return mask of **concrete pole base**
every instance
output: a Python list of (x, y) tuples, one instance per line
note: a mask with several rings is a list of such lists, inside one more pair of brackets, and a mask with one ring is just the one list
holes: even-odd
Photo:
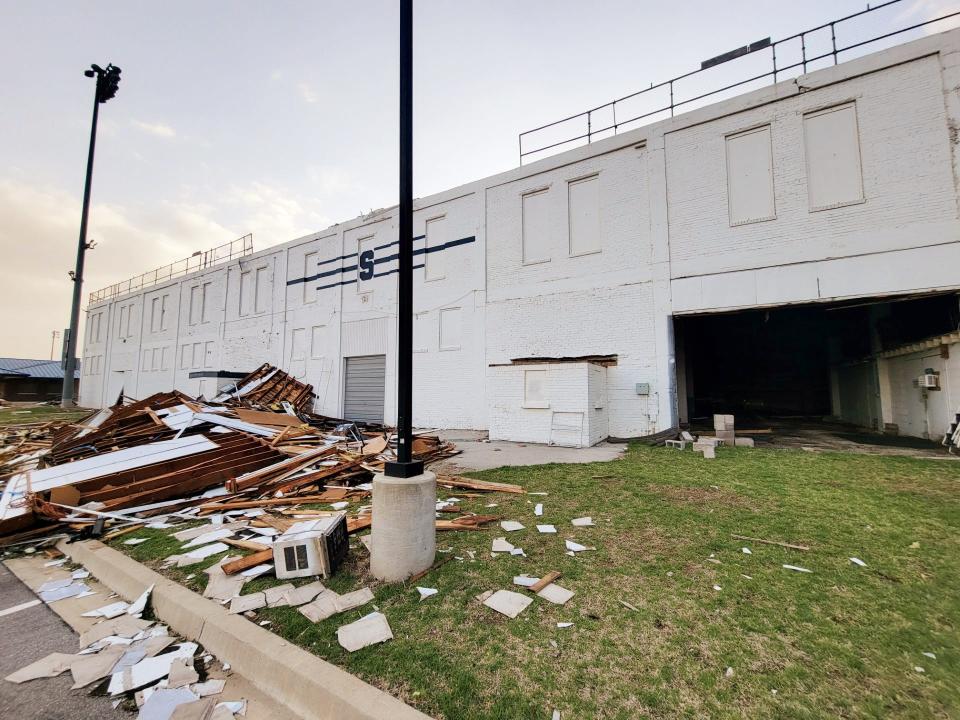
[(430, 567), (434, 563), (436, 548), (436, 476), (429, 471), (410, 478), (396, 478), (378, 474), (373, 478), (371, 550), (370, 571), (373, 576), (383, 581), (400, 582)]

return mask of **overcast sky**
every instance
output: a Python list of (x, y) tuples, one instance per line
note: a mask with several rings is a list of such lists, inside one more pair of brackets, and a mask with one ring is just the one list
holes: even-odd
[[(251, 232), (257, 249), (295, 238), (375, 208), (396, 204), (398, 8), (395, 0), (158, 1), (0, 0), (0, 61), (6, 69), (0, 91), (0, 356), (48, 357), (52, 331), (67, 325), (71, 288), (67, 273), (74, 265), (94, 83), (81, 74), (90, 63), (115, 63), (124, 70), (118, 96), (101, 108), (89, 236), (99, 243), (89, 256), (83, 294)], [(813, 0), (788, 2), (689, 0), (685, 2), (534, 0), (415, 0), (415, 196), (422, 196), (517, 166), (517, 133), (697, 68), (700, 61), (766, 36), (780, 38), (864, 8), (863, 0)], [(907, 0), (850, 29), (850, 41), (956, 10), (960, 0)]]

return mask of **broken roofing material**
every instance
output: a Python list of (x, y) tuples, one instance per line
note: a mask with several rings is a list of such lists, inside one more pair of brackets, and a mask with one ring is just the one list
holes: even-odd
[(393, 639), (393, 634), (385, 615), (379, 612), (373, 612), (354, 622), (340, 627), (337, 631), (337, 639), (339, 644), (350, 653), (366, 647)]
[(484, 605), (510, 618), (515, 618), (533, 602), (532, 598), (515, 592), (504, 590), (498, 590), (482, 601)]

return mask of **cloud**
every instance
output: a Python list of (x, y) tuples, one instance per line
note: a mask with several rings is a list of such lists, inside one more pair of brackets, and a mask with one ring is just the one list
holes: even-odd
[(297, 87), (301, 97), (307, 104), (316, 104), (320, 100), (319, 96), (313, 88), (308, 83), (300, 83)]
[[(908, 19), (914, 22), (931, 20), (960, 10), (960, 0), (914, 0), (898, 15), (898, 20)], [(921, 31), (929, 35), (946, 31), (960, 26), (960, 15), (924, 26)]]
[(176, 136), (176, 131), (171, 127), (162, 123), (151, 123), (134, 120), (133, 125), (139, 129), (149, 134), (163, 138), (172, 138)]

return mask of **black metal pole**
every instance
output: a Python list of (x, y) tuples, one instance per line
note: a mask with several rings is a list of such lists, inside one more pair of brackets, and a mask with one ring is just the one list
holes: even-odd
[(413, 45), (412, 28), (412, 0), (400, 0), (400, 36), (399, 175), (399, 211), (398, 224), (399, 240), (397, 376), (397, 437), (398, 443), (397, 462), (386, 463), (385, 474), (392, 477), (412, 477), (423, 473), (423, 463), (412, 459), (412, 386), (413, 276), (413, 183), (412, 160), (413, 127), (412, 88)]
[(87, 247), (87, 230), (97, 127), (100, 98), (99, 91), (100, 78), (98, 78), (94, 96), (94, 103), (86, 172), (81, 221), (75, 269), (73, 279), (74, 284), (68, 337), (64, 339), (67, 343), (61, 404), (64, 408), (74, 406), (74, 376), (76, 365), (76, 350), (85, 254)]

